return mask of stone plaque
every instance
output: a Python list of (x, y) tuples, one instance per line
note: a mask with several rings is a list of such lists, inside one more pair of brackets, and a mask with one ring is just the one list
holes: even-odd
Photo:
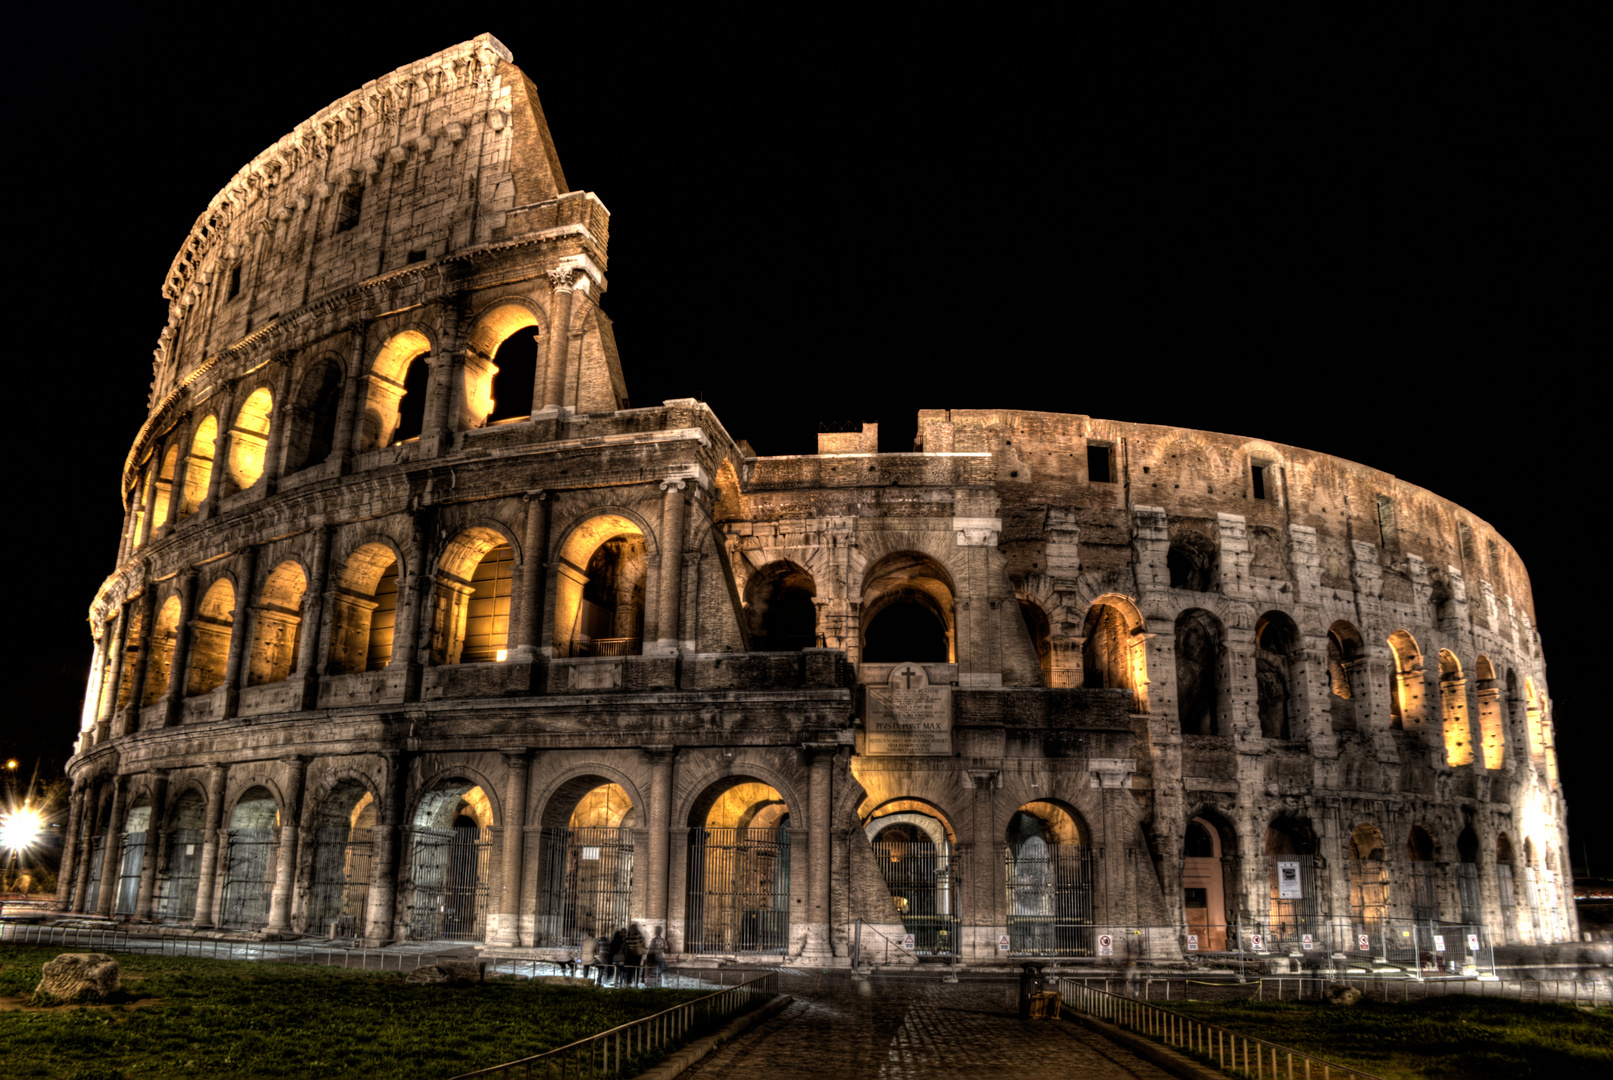
[(952, 752), (950, 686), (930, 686), (922, 664), (906, 663), (894, 668), (886, 687), (871, 686), (867, 688), (867, 704), (865, 752), (871, 756), (910, 756), (929, 755), (950, 756)]

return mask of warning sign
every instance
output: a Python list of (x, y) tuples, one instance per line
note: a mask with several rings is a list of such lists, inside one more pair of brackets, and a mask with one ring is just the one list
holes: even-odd
[(1278, 876), (1278, 898), (1285, 900), (1303, 898), (1303, 888), (1300, 875), (1300, 862), (1279, 860), (1277, 864)]
[(1467, 935), (1467, 943), (1468, 951), (1477, 953), (1480, 948), (1478, 935), (1471, 933)]
[(1251, 933), (1249, 936), (1251, 950), (1259, 952), (1264, 950), (1263, 935), (1256, 933)]
[(1302, 949), (1305, 951), (1312, 951), (1314, 947), (1313, 935), (1309, 934), (1303, 934), (1301, 939)]
[(1198, 951), (1199, 947), (1199, 937), (1195, 934), (1189, 934), (1187, 937), (1187, 951)]
[(1441, 953), (1446, 951), (1445, 937), (1437, 934), (1434, 937), (1435, 951)]
[(1000, 935), (998, 939), (998, 950), (1004, 952), (1010, 951), (1010, 939), (1009, 935), (1005, 933)]
[(1100, 957), (1106, 957), (1113, 956), (1113, 939), (1111, 935), (1107, 934), (1099, 935), (1098, 942), (1098, 951)]
[(913, 951), (915, 946), (915, 934), (909, 933), (904, 935), (901, 946), (904, 950)]
[(1371, 947), (1370, 938), (1368, 934), (1360, 934), (1358, 937), (1358, 946), (1361, 951), (1370, 951)]

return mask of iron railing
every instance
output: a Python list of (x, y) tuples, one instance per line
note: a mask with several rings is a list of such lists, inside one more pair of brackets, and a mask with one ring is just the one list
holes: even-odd
[(1257, 1080), (1304, 1077), (1308, 1080), (1382, 1080), (1375, 1074), (1320, 1058), (1286, 1046), (1252, 1038), (1149, 1003), (1105, 992), (1076, 980), (1058, 979), (1060, 997), (1066, 1007), (1179, 1049), (1213, 1063), (1224, 1072), (1239, 1073)]
[(905, 932), (914, 936), (914, 952), (929, 955), (948, 955), (954, 953), (961, 938), (960, 894), (957, 858), (948, 847), (939, 847), (926, 837), (921, 839), (878, 840), (872, 844), (875, 858)]
[(688, 909), (685, 948), (690, 953), (784, 952), (788, 946), (790, 890), (790, 839), (785, 828), (712, 828), (691, 829), (688, 868)]
[(342, 826), (323, 827), (317, 831), (313, 865), (313, 876), (308, 899), (308, 927), (311, 932), (322, 933), (334, 927), (340, 936), (356, 936), (363, 926), (369, 893), (373, 856), (373, 829)]
[(491, 831), (487, 828), (471, 827), (444, 829), (417, 827), (412, 831), (411, 880), (413, 897), (409, 918), (409, 938), (413, 940), (484, 941), (490, 898)]
[(537, 917), (539, 940), (545, 947), (577, 947), (586, 933), (607, 940), (615, 930), (628, 928), (631, 901), (634, 852), (631, 830), (612, 827), (557, 827), (542, 830), (541, 890)]
[(122, 844), (113, 910), (115, 915), (132, 916), (135, 912), (145, 855), (146, 833), (142, 830), (135, 833), (124, 834)]
[(278, 846), (278, 830), (272, 828), (230, 829), (224, 858), (226, 869), (224, 887), (220, 910), (220, 925), (237, 928), (261, 928), (267, 921), (274, 875), (274, 856)]
[(1085, 957), (1094, 955), (1095, 932), (1093, 928), (1093, 872), (1091, 848), (1081, 844), (1045, 844), (1040, 838), (1025, 842), (1017, 851), (1012, 846), (1004, 849), (1007, 897), (1007, 927), (1011, 956)]
[(175, 829), (167, 838), (155, 885), (156, 895), (154, 909), (156, 918), (167, 921), (188, 921), (194, 918), (199, 886), (203, 829)]
[(544, 1053), (460, 1075), (452, 1080), (466, 1080), (473, 1077), (530, 1078), (611, 1077), (637, 1072), (645, 1064), (660, 1057), (692, 1034), (712, 1027), (717, 1021), (751, 1010), (762, 996), (772, 997), (776, 989), (776, 973), (768, 972), (721, 990)]

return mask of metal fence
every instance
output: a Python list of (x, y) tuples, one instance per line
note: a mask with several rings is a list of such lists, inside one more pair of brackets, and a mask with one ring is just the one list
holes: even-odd
[(1005, 850), (1009, 954), (1014, 956), (1093, 957), (1096, 932), (1093, 927), (1093, 875), (1091, 851), (1086, 845), (1044, 843), (1038, 838)]
[(113, 912), (118, 915), (130, 916), (135, 913), (144, 861), (146, 844), (146, 833), (142, 831), (123, 835)]
[(1308, 1080), (1381, 1080), (1374, 1074), (1320, 1058), (1289, 1047), (1246, 1036), (1143, 1001), (1108, 993), (1075, 980), (1059, 979), (1059, 990), (1062, 1003), (1071, 1009), (1156, 1040), (1213, 1063), (1224, 1072), (1239, 1072), (1255, 1079), (1304, 1077)]
[(918, 839), (879, 840), (872, 844), (875, 858), (906, 933), (914, 936), (914, 952), (929, 955), (946, 955), (955, 952), (960, 936), (961, 921), (958, 906), (960, 896), (958, 859), (950, 850), (938, 846), (926, 836)]
[(169, 921), (190, 921), (195, 917), (198, 892), (204, 831), (199, 829), (176, 829), (169, 835), (163, 857), (164, 865), (160, 865), (155, 887), (154, 913), (158, 919)]
[(562, 828), (542, 829), (541, 889), (537, 911), (539, 941), (548, 947), (579, 947), (585, 932), (608, 938), (616, 930), (628, 927), (631, 899), (634, 851), (630, 830), (604, 827)]
[(267, 922), (274, 875), (274, 854), (277, 848), (278, 830), (271, 828), (229, 829), (225, 856), (226, 874), (220, 909), (220, 926), (240, 928), (260, 928)]
[(614, 1077), (634, 1074), (692, 1035), (708, 1030), (720, 1021), (750, 1010), (775, 993), (777, 974), (768, 971), (736, 985), (547, 1052), (500, 1065), (462, 1074), (453, 1080), (481, 1077), (520, 1078)]
[(97, 911), (99, 894), (105, 859), (107, 837), (103, 834), (95, 836), (91, 842), (91, 850), (86, 887), (84, 911)]
[(490, 829), (482, 827), (439, 829), (416, 827), (412, 832), (411, 879), (413, 888), (408, 935), (415, 940), (484, 941), (490, 900), (489, 875), (492, 843)]
[(685, 951), (692, 953), (784, 952), (788, 946), (790, 890), (790, 843), (787, 829), (694, 828), (690, 832), (688, 871), (688, 907)]
[(312, 879), (308, 896), (308, 926), (312, 932), (321, 933), (334, 930), (333, 936), (353, 937), (359, 935), (363, 929), (370, 886), (373, 851), (373, 829), (342, 826), (319, 828), (316, 834)]

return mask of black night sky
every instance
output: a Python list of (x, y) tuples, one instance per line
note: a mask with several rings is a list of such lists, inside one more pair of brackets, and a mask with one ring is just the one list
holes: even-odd
[(144, 417), (151, 352), (167, 314), (160, 281), (195, 217), (242, 164), (321, 107), (388, 71), (488, 29), (536, 82), (571, 188), (595, 191), (613, 214), (607, 297), (634, 405), (695, 395), (762, 454), (812, 452), (820, 420), (879, 421), (883, 450), (910, 450), (918, 408), (1025, 408), (1225, 431), (1316, 449), (1369, 464), (1453, 499), (1500, 529), (1531, 567), (1578, 863), (1613, 869), (1601, 772), (1612, 748), (1583, 641), (1601, 621), (1575, 602), (1600, 593), (1596, 478), (1605, 464), (1590, 373), (1607, 353), (1600, 200), (1593, 199), (1593, 83), (1571, 27), (1446, 25), (1435, 34), (1315, 25), (1227, 27), (1185, 14), (1134, 27), (1050, 22), (1004, 32), (927, 23), (758, 25), (719, 19), (627, 24), (623, 10), (525, 5), (456, 25), (442, 13), (402, 20), (394, 7), (163, 27), (149, 13), (106, 15), (24, 56), (36, 108), (13, 114), (11, 200), (23, 241), (14, 252), (13, 359), (24, 431), (13, 452), (13, 574), (21, 583), (1, 750), (58, 773), (71, 750), (92, 646), (85, 611), (116, 553), (121, 463)]

